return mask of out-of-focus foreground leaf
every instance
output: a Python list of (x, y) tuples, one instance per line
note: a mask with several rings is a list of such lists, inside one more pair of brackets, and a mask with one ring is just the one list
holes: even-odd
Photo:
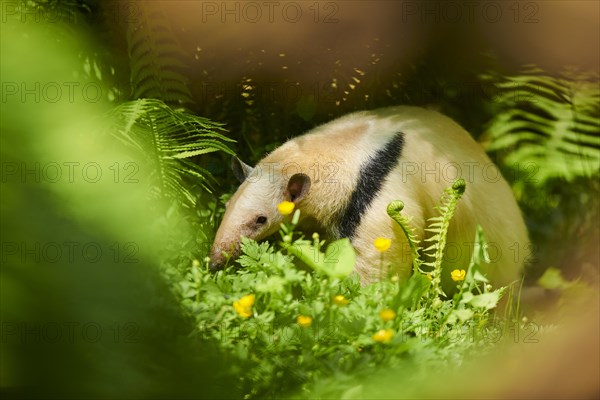
[(146, 201), (144, 174), (135, 158), (119, 150), (114, 140), (99, 134), (98, 126), (106, 110), (101, 83), (80, 81), (76, 74), (79, 65), (78, 48), (92, 45), (75, 39), (76, 35), (55, 35), (58, 24), (25, 23), (9, 20), (2, 23), (2, 67), (1, 154), (2, 158), (1, 207), (2, 259), (0, 287), (2, 336), (1, 342), (0, 390), (4, 396), (23, 397), (83, 398), (202, 397), (235, 396), (234, 389), (220, 373), (223, 360), (219, 355), (186, 336), (191, 330), (189, 322), (180, 316), (176, 303), (158, 273), (158, 255), (165, 251), (163, 238), (169, 234), (168, 226), (160, 231), (153, 227), (157, 217)]

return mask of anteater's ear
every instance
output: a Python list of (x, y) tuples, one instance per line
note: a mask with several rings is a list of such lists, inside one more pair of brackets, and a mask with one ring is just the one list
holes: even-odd
[(237, 178), (240, 183), (243, 183), (248, 176), (253, 172), (253, 168), (243, 162), (234, 155), (231, 160), (231, 167), (235, 177)]
[(311, 181), (309, 176), (305, 174), (301, 173), (297, 173), (292, 176), (289, 180), (285, 194), (285, 199), (292, 202), (296, 203), (301, 200), (308, 191), (310, 189)]

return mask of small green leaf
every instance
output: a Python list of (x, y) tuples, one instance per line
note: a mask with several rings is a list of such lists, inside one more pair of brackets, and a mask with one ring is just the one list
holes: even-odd
[(468, 303), (473, 299), (474, 295), (470, 292), (466, 292), (462, 294), (462, 298), (460, 302), (463, 303)]
[(500, 290), (495, 291), (473, 296), (467, 303), (475, 307), (479, 307), (487, 309), (492, 309), (496, 307), (499, 300), (502, 294)]
[(424, 295), (431, 284), (430, 280), (422, 273), (414, 273), (400, 289), (393, 302), (395, 309), (401, 306), (405, 308), (410, 308), (414, 309), (423, 295)]
[(319, 251), (308, 242), (302, 242), (298, 241), (286, 247), (288, 252), (315, 270), (331, 277), (341, 279), (351, 274), (355, 266), (356, 256), (353, 248), (348, 238), (344, 238), (336, 241), (328, 245), (325, 253)]
[(454, 316), (459, 319), (462, 323), (470, 319), (474, 316), (474, 312), (472, 310), (468, 309), (456, 309), (458, 310), (453, 310), (450, 317)]
[(480, 282), (489, 283), (489, 281), (479, 270), (475, 270), (473, 274), (473, 279), (476, 281)]
[(278, 276), (273, 276), (268, 278), (266, 282), (261, 282), (256, 285), (256, 290), (260, 292), (268, 292), (275, 293), (283, 291), (286, 281), (282, 278)]
[(300, 211), (299, 209), (295, 209), (297, 210), (295, 211), (292, 219), (292, 223), (294, 226), (298, 224), (300, 215)]
[(569, 288), (573, 284), (570, 282), (565, 280), (562, 276), (561, 271), (556, 268), (551, 267), (547, 269), (544, 273), (538, 280), (538, 284), (542, 287), (549, 290), (554, 289), (564, 289)]
[(355, 252), (348, 238), (344, 238), (331, 243), (326, 250), (324, 260), (324, 264), (326, 269), (325, 273), (332, 277), (341, 279), (346, 277), (351, 274), (354, 269), (356, 258)]

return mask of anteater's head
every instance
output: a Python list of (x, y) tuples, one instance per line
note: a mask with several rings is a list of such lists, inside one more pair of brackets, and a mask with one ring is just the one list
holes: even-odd
[(270, 165), (258, 165), (254, 168), (250, 167), (235, 157), (232, 160), (232, 167), (234, 174), (241, 183), (239, 188), (226, 205), (226, 211), (217, 232), (210, 254), (210, 269), (215, 270), (223, 267), (229, 258), (237, 258), (240, 253), (240, 238), (245, 237), (256, 240), (261, 240), (274, 233), (278, 230), (284, 218), (278, 211), (277, 205), (284, 201), (290, 201), (296, 204), (300, 203), (305, 197), (310, 187), (310, 178), (301, 172), (288, 176)]

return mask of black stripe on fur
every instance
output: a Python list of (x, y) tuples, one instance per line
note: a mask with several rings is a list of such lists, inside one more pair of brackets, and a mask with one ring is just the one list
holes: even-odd
[(350, 201), (340, 218), (338, 230), (341, 238), (346, 237), (352, 239), (363, 215), (380, 191), (388, 175), (398, 163), (404, 144), (404, 134), (399, 132), (382, 148), (375, 153), (360, 169), (357, 185), (351, 195)]

